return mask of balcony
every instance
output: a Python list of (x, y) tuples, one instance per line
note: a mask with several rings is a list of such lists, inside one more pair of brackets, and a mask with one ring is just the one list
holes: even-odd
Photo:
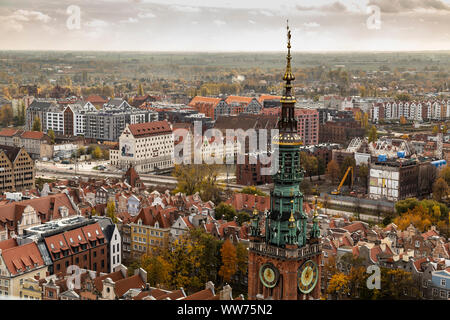
[(312, 244), (308, 244), (304, 247), (292, 249), (288, 249), (280, 248), (275, 246), (269, 245), (263, 242), (255, 243), (257, 242), (249, 242), (249, 249), (253, 252), (270, 256), (276, 258), (280, 258), (288, 260), (297, 260), (309, 258), (317, 255), (322, 253), (322, 243)]

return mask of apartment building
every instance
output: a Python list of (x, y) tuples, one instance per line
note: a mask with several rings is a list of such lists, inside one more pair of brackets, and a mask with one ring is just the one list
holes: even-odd
[(295, 108), (295, 116), (297, 120), (297, 133), (302, 137), (302, 141), (304, 145), (313, 145), (318, 144), (319, 140), (319, 114), (317, 110), (313, 109), (309, 109)]
[(110, 161), (111, 165), (121, 168), (126, 169), (131, 165), (135, 168), (136, 172), (141, 173), (154, 172), (154, 171), (170, 169), (174, 166), (174, 140), (171, 125), (166, 121), (156, 121), (137, 124), (127, 124), (119, 138), (119, 149), (114, 149), (110, 150)]

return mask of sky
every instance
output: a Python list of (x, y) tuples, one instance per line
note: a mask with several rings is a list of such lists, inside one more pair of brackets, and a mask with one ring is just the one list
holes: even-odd
[(292, 50), (300, 52), (347, 51), (407, 51), (450, 50), (450, 0), (155, 0), (0, 0), (0, 50), (46, 50), (119, 51), (195, 51), (222, 52), (235, 51), (284, 51), (286, 39), (286, 21), (288, 18), (292, 34)]

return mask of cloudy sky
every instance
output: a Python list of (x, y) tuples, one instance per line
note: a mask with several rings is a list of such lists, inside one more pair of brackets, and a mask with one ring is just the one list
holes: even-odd
[(0, 0), (0, 50), (110, 50), (133, 51), (279, 51), (285, 48), (285, 27), (287, 18), (292, 29), (293, 51), (374, 51), (439, 50), (450, 50), (450, 0), (211, 0), (6, 0)]

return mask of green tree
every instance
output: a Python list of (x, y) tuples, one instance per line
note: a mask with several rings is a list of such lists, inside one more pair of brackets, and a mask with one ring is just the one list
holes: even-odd
[(242, 212), (238, 212), (236, 216), (237, 216), (237, 222), (239, 225), (243, 225), (243, 223), (250, 221), (250, 217), (249, 213), (248, 213), (244, 211), (240, 211)]
[(143, 87), (141, 83), (139, 83), (138, 88), (138, 96), (144, 96), (144, 91)]
[(221, 202), (215, 209), (215, 219), (217, 220), (224, 219), (228, 221), (232, 221), (237, 214), (236, 211), (232, 205)]
[(362, 182), (366, 191), (367, 192), (369, 176), (369, 169), (367, 165), (366, 164), (362, 164), (358, 169), (358, 175)]

